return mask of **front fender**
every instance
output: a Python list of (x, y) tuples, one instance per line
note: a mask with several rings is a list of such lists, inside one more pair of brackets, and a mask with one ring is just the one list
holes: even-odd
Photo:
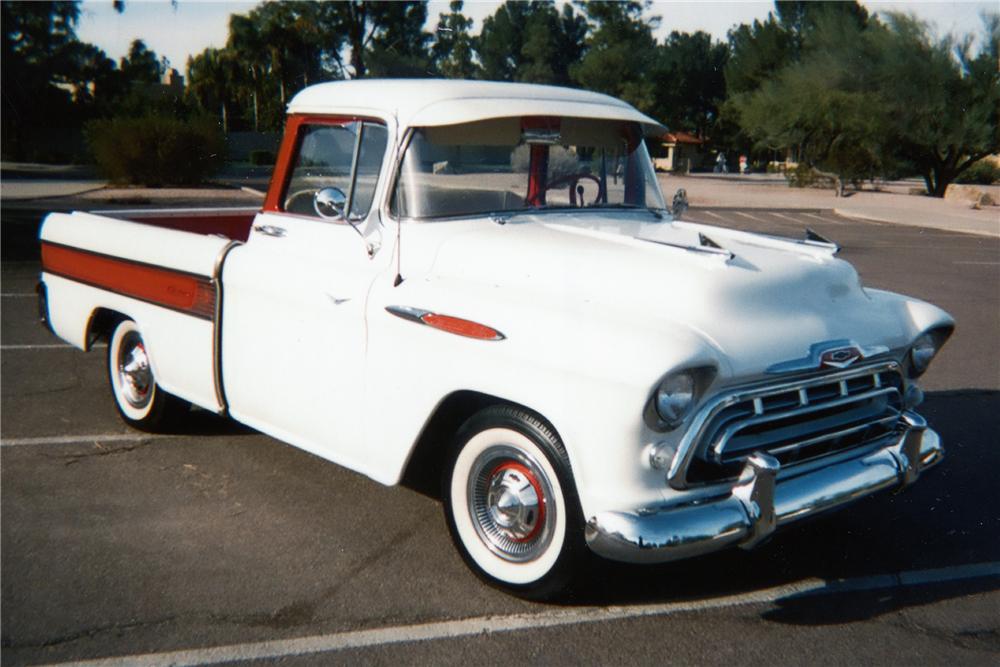
[[(588, 512), (662, 500), (663, 474), (649, 468), (645, 450), (650, 434), (641, 417), (645, 403), (663, 375), (676, 368), (708, 366), (719, 368), (723, 357), (706, 338), (688, 328), (616, 313), (607, 307), (571, 302), (555, 303), (550, 299), (482, 286), (440, 281), (414, 281), (394, 289), (375, 289), (369, 301), (366, 437), (387, 483), (397, 483), (412, 448), (437, 405), (455, 390), (471, 390), (536, 410), (553, 424), (567, 448), (583, 509)], [(413, 307), (471, 320), (498, 329), (506, 337), (499, 341), (476, 340), (440, 331), (390, 314), (385, 306)]]
[(866, 292), (872, 300), (880, 308), (894, 313), (906, 327), (909, 335), (907, 346), (923, 333), (932, 330), (940, 329), (953, 330), (955, 325), (955, 320), (949, 313), (934, 305), (921, 300), (891, 292), (877, 289), (865, 288)]

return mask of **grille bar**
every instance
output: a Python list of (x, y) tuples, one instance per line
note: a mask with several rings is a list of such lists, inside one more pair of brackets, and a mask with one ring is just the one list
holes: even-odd
[(733, 478), (747, 457), (760, 450), (774, 456), (786, 467), (879, 442), (894, 432), (903, 413), (904, 380), (898, 362), (884, 361), (854, 368), (804, 376), (777, 384), (750, 386), (721, 393), (706, 404), (695, 416), (690, 429), (682, 441), (668, 474), (668, 481), (673, 488), (681, 489), (693, 484), (712, 483)]
[(876, 425), (881, 426), (895, 425), (898, 420), (898, 416), (894, 414), (870, 423), (865, 423), (844, 429), (831, 433), (819, 436), (781, 447), (770, 449), (769, 452), (773, 455), (780, 455), (791, 451), (803, 449), (822, 442), (828, 440), (839, 438), (862, 431)]
[[(781, 420), (790, 420), (829, 410), (875, 401), (880, 398), (896, 398), (891, 403), (900, 404), (900, 392), (894, 386), (864, 393), (844, 396), (838, 399), (818, 402), (805, 402), (795, 409), (766, 411), (752, 418), (739, 420), (726, 426), (722, 432), (714, 438), (709, 450), (711, 459), (718, 463), (732, 460), (732, 457), (727, 457), (727, 446), (737, 433), (755, 426), (763, 425)], [(768, 452), (773, 454), (789, 448), (784, 447), (777, 449), (766, 448)], [(895, 410), (891, 416), (893, 420), (898, 419), (902, 410)], [(747, 454), (757, 447), (751, 446), (740, 447), (740, 451), (747, 450)], [(840, 381), (844, 391), (846, 394), (846, 381)], [(805, 393), (804, 388), (799, 394)]]

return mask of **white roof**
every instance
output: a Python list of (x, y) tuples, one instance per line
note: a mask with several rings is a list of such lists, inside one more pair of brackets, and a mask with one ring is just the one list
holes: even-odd
[(665, 127), (621, 100), (599, 93), (555, 86), (500, 82), (434, 79), (362, 79), (324, 83), (308, 87), (294, 96), (288, 107), (289, 113), (354, 113), (361, 115), (394, 116), (401, 128), (447, 125), (501, 117), (536, 115), (593, 118), (639, 122), (647, 135), (660, 135), (667, 131)]

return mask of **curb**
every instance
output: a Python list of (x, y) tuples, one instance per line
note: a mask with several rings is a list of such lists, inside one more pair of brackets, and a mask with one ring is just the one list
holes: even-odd
[(4, 202), (24, 202), (59, 199), (74, 197), (102, 190), (108, 188), (107, 183), (102, 185), (82, 190), (52, 195), (22, 196), (17, 195), (0, 197)]
[(973, 229), (944, 224), (916, 224), (912, 222), (904, 222), (883, 217), (860, 213), (842, 208), (833, 208), (833, 213), (839, 216), (860, 221), (878, 224), (890, 224), (944, 231), (996, 238), (1000, 238), (1000, 223), (996, 230)]

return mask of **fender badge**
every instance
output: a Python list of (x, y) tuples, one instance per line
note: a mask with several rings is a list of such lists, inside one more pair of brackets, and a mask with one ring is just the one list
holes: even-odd
[(827, 368), (844, 369), (857, 361), (888, 352), (890, 348), (881, 345), (864, 348), (850, 340), (841, 339), (813, 344), (805, 357), (775, 364), (767, 368), (765, 372), (771, 374), (812, 371)]

